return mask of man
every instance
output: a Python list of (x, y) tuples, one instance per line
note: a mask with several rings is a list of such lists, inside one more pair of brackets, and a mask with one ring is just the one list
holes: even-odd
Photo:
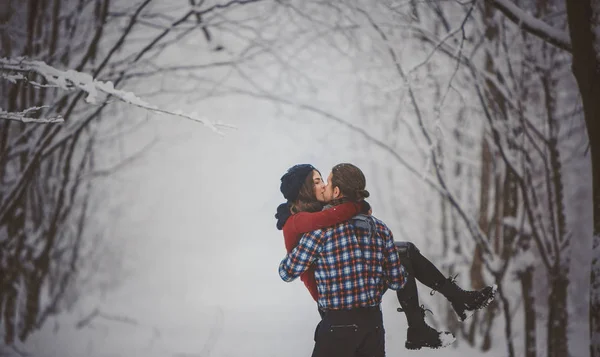
[[(304, 234), (296, 248), (283, 259), (279, 267), (279, 274), (284, 281), (289, 282), (295, 279), (314, 263), (316, 267), (315, 272), (319, 295), (318, 304), (324, 315), (315, 332), (315, 345), (312, 357), (385, 356), (385, 344), (384, 331), (380, 306), (382, 296), (386, 289), (399, 290), (404, 286), (406, 273), (400, 262), (394, 243), (392, 233), (384, 223), (372, 216), (359, 215), (350, 220), (331, 227)], [(366, 182), (364, 175), (357, 167), (351, 164), (339, 164), (334, 167), (328, 177), (328, 184), (325, 189), (325, 198), (335, 205), (348, 201), (359, 201), (369, 196), (369, 192), (365, 190)]]

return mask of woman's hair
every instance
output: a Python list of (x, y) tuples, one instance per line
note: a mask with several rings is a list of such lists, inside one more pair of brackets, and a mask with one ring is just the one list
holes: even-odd
[(338, 187), (342, 195), (349, 200), (357, 202), (362, 200), (370, 196), (369, 192), (365, 190), (366, 184), (365, 176), (359, 168), (349, 163), (342, 163), (332, 167), (332, 174), (331, 183), (332, 187)]
[(315, 185), (313, 178), (313, 172), (312, 170), (306, 178), (298, 193), (296, 201), (290, 203), (290, 208), (292, 215), (300, 212), (317, 212), (322, 210), (323, 204), (316, 199), (314, 187)]

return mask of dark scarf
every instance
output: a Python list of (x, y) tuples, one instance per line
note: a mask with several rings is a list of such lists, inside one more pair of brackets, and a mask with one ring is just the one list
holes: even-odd
[(274, 215), (277, 220), (276, 226), (278, 230), (282, 230), (287, 220), (291, 215), (290, 207), (289, 206), (287, 202), (280, 204), (277, 208), (277, 213)]

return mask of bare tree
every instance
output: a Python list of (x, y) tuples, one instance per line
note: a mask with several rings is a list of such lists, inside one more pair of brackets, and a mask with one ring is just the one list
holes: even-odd
[[(113, 132), (135, 128), (141, 121), (129, 118), (131, 125), (115, 126), (102, 120), (113, 113), (115, 99), (155, 112), (171, 114), (203, 122), (214, 128), (228, 127), (208, 120), (199, 114), (159, 108), (120, 88), (128, 86), (136, 88), (142, 80), (175, 78), (189, 72), (205, 72), (212, 82), (195, 81), (196, 86), (218, 88), (219, 69), (240, 66), (246, 53), (256, 56), (264, 52), (247, 40), (219, 60), (212, 55), (202, 61), (187, 61), (176, 66), (167, 67), (160, 63), (161, 56), (168, 48), (195, 36), (196, 44), (204, 44), (208, 53), (223, 54), (226, 48), (213, 38), (227, 26), (239, 29), (247, 17), (242, 14), (228, 19), (227, 13), (258, 0), (242, 0), (211, 4), (193, 0), (170, 4), (142, 0), (134, 2), (101, 0), (67, 1), (10, 1), (0, 9), (0, 91), (6, 94), (0, 100), (0, 148), (0, 321), (4, 342), (10, 345), (19, 340), (24, 341), (51, 316), (61, 311), (74, 300), (72, 285), (87, 262), (95, 233), (89, 229), (94, 191), (90, 185), (92, 178), (108, 174), (130, 160), (111, 162), (106, 154), (106, 137), (120, 137)], [(174, 90), (164, 86), (157, 91)], [(247, 13), (261, 13), (262, 8)]]
[[(494, 9), (499, 10), (511, 20), (516, 22), (524, 32), (532, 35), (551, 45), (542, 47), (546, 57), (551, 56), (555, 59), (543, 62), (537, 70), (529, 71), (525, 76), (540, 78), (543, 90), (539, 94), (548, 119), (544, 126), (550, 129), (544, 133), (533, 133), (539, 137), (534, 140), (529, 139), (533, 145), (541, 145), (544, 165), (541, 171), (535, 169), (536, 165), (529, 161), (530, 170), (526, 171), (526, 176), (519, 170), (521, 165), (511, 160), (515, 154), (531, 155), (536, 152), (531, 148), (525, 150), (506, 134), (508, 130), (525, 130), (531, 132), (532, 123), (523, 122), (523, 117), (527, 121), (526, 111), (521, 101), (516, 103), (510, 99), (520, 97), (507, 95), (513, 89), (506, 83), (511, 77), (497, 70), (500, 66), (496, 58), (499, 53), (489, 49), (483, 50), (487, 55), (487, 68), (481, 70), (473, 67), (470, 56), (462, 56), (463, 43), (467, 39), (464, 19), (457, 30), (453, 30), (453, 21), (440, 17), (442, 26), (446, 26), (447, 35), (436, 38), (425, 32), (422, 27), (415, 26), (415, 32), (425, 41), (429, 41), (434, 47), (434, 51), (444, 52), (450, 56), (457, 58), (457, 62), (471, 67), (474, 82), (479, 84), (480, 96), (483, 106), (490, 108), (486, 113), (493, 131), (494, 144), (506, 166), (507, 181), (511, 176), (513, 182), (506, 181), (504, 187), (518, 187), (527, 213), (529, 224), (534, 227), (533, 236), (548, 273), (551, 289), (548, 306), (550, 310), (548, 326), (549, 355), (564, 355), (566, 351), (566, 290), (570, 253), (569, 244), (570, 238), (565, 226), (560, 167), (560, 156), (557, 144), (559, 142), (557, 120), (558, 116), (556, 99), (557, 81), (562, 81), (559, 75), (547, 70), (552, 67), (555, 71), (565, 62), (561, 57), (561, 51), (571, 51), (571, 42), (565, 32), (566, 21), (561, 22), (561, 16), (551, 13), (553, 9), (542, 2), (534, 9), (519, 8), (510, 1), (490, 1), (478, 4), (483, 7), (481, 14), (493, 14)], [(592, 53), (594, 41), (593, 34), (594, 8), (590, 5), (587, 9), (588, 21), (583, 22), (588, 35), (581, 40), (589, 47), (586, 57), (594, 63), (587, 63), (586, 82), (598, 73), (598, 66), (594, 64), (598, 57), (596, 53)], [(497, 23), (489, 22), (484, 36), (476, 46), (485, 48), (498, 35), (498, 28), (489, 25)], [(520, 206), (513, 203), (519, 196), (509, 199), (511, 191), (496, 190), (502, 194), (496, 196), (495, 205), (505, 201), (502, 205), (498, 206), (504, 211), (508, 204), (514, 208)], [(593, 319), (598, 315), (594, 310), (595, 269), (592, 270), (592, 294), (590, 310), (591, 330), (595, 331)], [(496, 123), (492, 118), (506, 118), (508, 112), (515, 112), (521, 120), (508, 125)], [(543, 217), (537, 217), (527, 210), (536, 210), (539, 203), (550, 209), (549, 222)], [(546, 192), (541, 195), (536, 191), (537, 181), (530, 178), (539, 176), (544, 170)], [(593, 139), (595, 120), (586, 114), (590, 143)], [(596, 165), (592, 153), (592, 162), (594, 174), (594, 202), (596, 202), (598, 164)], [(443, 6), (439, 3), (433, 2), (426, 5), (436, 14), (443, 14)], [(502, 245), (509, 248), (521, 240), (503, 236)], [(583, 89), (579, 78), (580, 91), (587, 90), (591, 94), (598, 89), (589, 84)], [(471, 10), (475, 2), (460, 3), (466, 13)], [(507, 217), (515, 217), (517, 212), (506, 211)], [(570, 15), (568, 21), (570, 28), (576, 20)], [(550, 18), (551, 26), (537, 18)], [(502, 220), (495, 222), (496, 230), (503, 226)], [(593, 104), (587, 104), (592, 107), (587, 113), (594, 116)], [(419, 10), (419, 19), (423, 18), (424, 10)], [(498, 240), (500, 232), (496, 232), (494, 240)], [(496, 270), (494, 274), (497, 278), (501, 272)], [(526, 267), (522, 273), (526, 274), (530, 269)], [(593, 265), (597, 265), (597, 259), (593, 259)], [(527, 328), (533, 328), (533, 324), (529, 323)], [(577, 61), (573, 59), (575, 70)], [(595, 212), (595, 222), (599, 221)], [(462, 33), (462, 39), (456, 35)], [(532, 11), (535, 15), (528, 15)], [(597, 204), (594, 203), (596, 213)], [(394, 8), (393, 1), (390, 6)]]
[(590, 357), (600, 357), (600, 203), (600, 143), (597, 136), (600, 131), (600, 104), (597, 99), (600, 95), (600, 51), (597, 45), (600, 41), (600, 2), (592, 0), (578, 2), (566, 1), (570, 36), (572, 44), (573, 66), (573, 72), (579, 86), (591, 151), (593, 183), (593, 221), (592, 263), (590, 281), (590, 306), (589, 310), (590, 322)]
[[(532, 305), (531, 283), (534, 265), (521, 263), (531, 257), (527, 252), (535, 250), (541, 259), (551, 288), (547, 307), (549, 311), (548, 332), (549, 356), (566, 354), (567, 308), (566, 291), (570, 254), (570, 236), (566, 230), (561, 163), (559, 118), (564, 117), (557, 108), (561, 106), (557, 94), (565, 85), (564, 71), (557, 70), (569, 64), (564, 51), (570, 51), (571, 45), (565, 29), (567, 23), (564, 14), (558, 16), (543, 1), (533, 5), (529, 12), (519, 9), (509, 1), (472, 2), (462, 3), (455, 2), (399, 3), (383, 2), (389, 12), (384, 15), (376, 9), (383, 4), (370, 6), (327, 4), (328, 9), (356, 26), (345, 30), (335, 29), (335, 33), (347, 38), (347, 43), (360, 42), (360, 35), (352, 36), (357, 29), (371, 31), (382, 43), (376, 50), (390, 59), (388, 70), (393, 68), (399, 83), (407, 83), (407, 105), (419, 124), (436, 182), (432, 184), (441, 195), (443, 212), (451, 207), (450, 220), (443, 220), (441, 232), (445, 237), (451, 226), (448, 222), (462, 221), (472, 234), (472, 241), (468, 242), (453, 234), (463, 247), (462, 257), (468, 258), (473, 247), (475, 252), (470, 271), (473, 287), (481, 286), (485, 274), (490, 275), (501, 286), (500, 293), (510, 355), (514, 355), (511, 300), (518, 306), (517, 297), (505, 295), (502, 285), (511, 280), (513, 272), (520, 277), (524, 296), (526, 321), (523, 328), (530, 332), (536, 329)], [(418, 39), (433, 46), (425, 64), (437, 52), (442, 52), (453, 58), (456, 67), (446, 84), (439, 86), (440, 95), (433, 100), (442, 108), (449, 94), (464, 89), (480, 100), (482, 117), (487, 119), (487, 131), (482, 142), (483, 169), (479, 223), (475, 228), (467, 212), (472, 211), (459, 199), (461, 187), (452, 185), (452, 176), (446, 169), (450, 165), (431, 132), (437, 121), (434, 114), (425, 111), (419, 101), (418, 90), (402, 66), (396, 46), (404, 24), (411, 26)], [(395, 154), (393, 135), (396, 121), (392, 118), (384, 140), (377, 139), (353, 125), (348, 125), (369, 141)], [(485, 330), (483, 349), (489, 348), (491, 327), (494, 318), (493, 314), (478, 320), (482, 329), (476, 329), (474, 322), (464, 333), (468, 340), (473, 341), (473, 331)], [(510, 51), (509, 43), (516, 35), (522, 45), (530, 47), (523, 56)], [(534, 355), (535, 340), (528, 339), (527, 355)], [(499, 14), (508, 14), (508, 20), (518, 19), (518, 28)], [(456, 83), (465, 79), (464, 67), (471, 86)], [(532, 118), (530, 112), (542, 108), (542, 115)], [(456, 7), (451, 16), (445, 16), (445, 8)], [(542, 58), (536, 58), (533, 54), (542, 49)], [(550, 214), (539, 216), (538, 210), (547, 210)], [(372, 117), (391, 115), (389, 110)], [(536, 18), (550, 18), (549, 25)], [(316, 20), (302, 12), (305, 19)], [(546, 129), (539, 132), (538, 125)]]
[(589, 141), (592, 167), (593, 215), (593, 239), (592, 244), (593, 256), (590, 283), (590, 355), (594, 357), (600, 357), (600, 259), (598, 259), (600, 246), (600, 143), (596, 136), (600, 131), (600, 104), (597, 99), (600, 95), (600, 55), (597, 45), (600, 40), (598, 29), (600, 25), (600, 2), (594, 0), (572, 1), (564, 1), (568, 22), (568, 36), (563, 32), (528, 14), (510, 1), (494, 0), (490, 1), (511, 20), (518, 24), (526, 31), (540, 37), (545, 41), (571, 53), (572, 57), (572, 72), (578, 84), (582, 102)]

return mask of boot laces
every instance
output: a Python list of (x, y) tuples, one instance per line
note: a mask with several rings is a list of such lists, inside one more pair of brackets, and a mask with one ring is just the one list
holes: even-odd
[[(436, 283), (430, 292), (431, 297), (432, 296), (436, 293), (439, 288), (439, 287), (441, 284), (441, 282), (437, 282), (439, 283)], [(458, 272), (455, 276), (450, 278), (444, 281), (451, 284), (456, 282), (457, 277), (459, 274)], [(459, 288), (460, 290), (460, 287)]]
[(424, 317), (425, 315), (425, 313), (428, 312), (432, 315), (435, 314), (429, 309), (425, 308), (424, 304), (423, 306), (422, 304), (420, 307), (422, 311)]
[(430, 338), (439, 339), (440, 332), (438, 331), (434, 328), (429, 325), (425, 320), (425, 316), (426, 312), (428, 312), (432, 315), (434, 315), (434, 313), (423, 305), (420, 306), (420, 307), (423, 317), (423, 324), (422, 329), (423, 327), (423, 333), (424, 333), (430, 337)]

